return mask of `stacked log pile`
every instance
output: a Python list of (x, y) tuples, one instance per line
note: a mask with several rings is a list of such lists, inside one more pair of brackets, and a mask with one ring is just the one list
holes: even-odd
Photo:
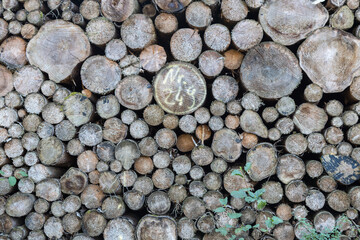
[[(315, 0), (96, 0), (0, 0), (0, 239), (147, 240), (203, 239), (210, 240), (305, 239), (311, 227), (320, 234), (337, 229), (340, 239), (359, 239), (360, 186), (360, 24), (359, 0), (330, 0), (323, 2)], [(264, 190), (262, 197), (266, 204), (264, 209), (235, 196), (231, 193), (243, 189)], [(218, 230), (255, 225), (261, 226), (241, 232), (234, 239)], [(282, 223), (270, 226), (265, 222), (276, 215)], [(226, 204), (224, 212), (215, 211)], [(227, 217), (240, 212), (239, 218)]]

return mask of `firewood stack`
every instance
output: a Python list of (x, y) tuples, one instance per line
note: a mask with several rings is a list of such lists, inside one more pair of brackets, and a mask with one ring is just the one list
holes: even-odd
[[(240, 237), (247, 240), (268, 239), (290, 240), (303, 238), (308, 230), (299, 219), (304, 219), (319, 232), (337, 227), (337, 221), (344, 213), (354, 225), (341, 224), (341, 239), (359, 239), (359, 231), (352, 226), (359, 224), (360, 198), (360, 24), (359, 0), (221, 0), (0, 0), (0, 239), (143, 240), (174, 240), (178, 239), (229, 240), (216, 229), (230, 225), (234, 227), (257, 224), (268, 230), (254, 229), (243, 232)], [(231, 192), (246, 188), (266, 190), (262, 196), (267, 206), (259, 211), (255, 205), (231, 196)], [(272, 227), (265, 226), (265, 219), (278, 216), (284, 222)], [(225, 213), (216, 212), (225, 196), (229, 199)], [(230, 219), (226, 213), (242, 213), (240, 219)], [(232, 173), (240, 169), (242, 176)]]

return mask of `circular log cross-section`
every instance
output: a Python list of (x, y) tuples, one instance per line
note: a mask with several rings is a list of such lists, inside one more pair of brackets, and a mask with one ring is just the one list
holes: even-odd
[(186, 15), (186, 20), (189, 26), (190, 26), (197, 29), (203, 30), (209, 25), (211, 24), (212, 18), (211, 8), (202, 2), (198, 1), (195, 1), (188, 6), (185, 13)]
[(153, 96), (153, 92), (151, 84), (144, 78), (140, 76), (136, 75), (132, 75), (121, 80), (117, 87), (115, 91), (115, 95), (119, 101), (121, 105), (133, 110), (139, 110), (145, 108), (152, 100)]
[(339, 8), (335, 11), (335, 12), (331, 17), (329, 23), (330, 21), (330, 26), (333, 28), (344, 30), (348, 30), (349, 29), (353, 26), (354, 22), (354, 14), (348, 6), (343, 6)]
[(117, 85), (121, 79), (121, 69), (117, 63), (110, 60), (103, 56), (94, 56), (87, 59), (83, 64), (81, 68), (81, 78), (83, 86), (91, 91), (91, 92), (99, 94), (105, 94), (115, 89)]
[(31, 39), (27, 46), (26, 51), (27, 58), (29, 59), (30, 64), (35, 65), (48, 74), (50, 79), (58, 83), (68, 78), (72, 73), (74, 69), (78, 64), (86, 59), (90, 54), (90, 44), (88, 38), (80, 27), (69, 22), (61, 20), (56, 20), (48, 22), (41, 27), (37, 35)]
[(133, 14), (126, 20), (124, 22), (121, 26), (121, 37), (124, 42), (127, 46), (133, 50), (137, 51), (141, 50), (150, 45), (154, 44), (156, 41), (156, 36), (155, 27), (152, 20), (144, 14)]
[(284, 45), (291, 45), (305, 38), (308, 34), (317, 29), (324, 26), (326, 24), (329, 17), (328, 11), (320, 4), (313, 4), (313, 2), (306, 0), (295, 1), (281, 0), (280, 1), (274, 0), (269, 0), (260, 8), (259, 16), (259, 20), (264, 30), (274, 41)]
[(232, 24), (238, 22), (242, 20), (246, 17), (248, 13), (248, 9), (246, 3), (242, 0), (224, 0), (222, 1), (221, 2), (221, 15), (225, 22), (228, 23)]
[(31, 93), (38, 92), (44, 80), (44, 78), (43, 74), (37, 67), (31, 66), (28, 65), (21, 68), (13, 74), (14, 87), (17, 92), (24, 96), (26, 96)]
[(162, 240), (160, 239), (174, 240), (178, 239), (177, 233), (177, 229), (175, 220), (169, 217), (165, 216), (161, 216), (145, 215), (139, 222), (136, 231), (136, 235), (137, 239), (150, 240)]
[(202, 40), (200, 35), (197, 30), (196, 30), (189, 28), (182, 28), (177, 31), (173, 34), (171, 38), (170, 45), (171, 52), (173, 56), (176, 60), (187, 62), (190, 62), (196, 60), (201, 53), (202, 49)]
[[(134, 228), (132, 224), (128, 219), (124, 218), (117, 218), (110, 221), (109, 221), (104, 230), (104, 240), (121, 239), (135, 239), (135, 232)], [(85, 238), (81, 238), (81, 240), (89, 239), (91, 238), (83, 237)]]
[[(73, 168), (68, 169), (66, 173), (60, 178), (61, 190), (63, 193), (68, 194), (74, 194), (78, 195), (84, 191), (88, 184), (88, 179), (86, 173), (83, 172), (79, 169), (75, 168), (71, 167)], [(91, 208), (84, 203), (84, 201), (82, 201), (84, 205), (89, 208)], [(100, 189), (96, 192), (100, 192)]]
[(225, 173), (223, 178), (224, 188), (227, 192), (231, 193), (233, 191), (238, 191), (239, 189), (246, 188), (252, 188), (253, 186), (252, 182), (251, 181), (247, 175), (245, 174), (243, 170), (240, 170), (244, 177), (237, 175), (232, 175), (232, 173), (235, 169), (239, 169), (238, 168), (232, 167)]
[(226, 161), (231, 162), (235, 162), (240, 156), (242, 151), (242, 147), (241, 140), (239, 136), (235, 131), (228, 129), (225, 128), (218, 131), (214, 134), (213, 141), (211, 146), (212, 150), (217, 157), (221, 157), (225, 159)]
[(142, 68), (149, 72), (153, 73), (158, 71), (165, 65), (167, 58), (166, 52), (165, 51), (163, 47), (158, 45), (151, 45), (147, 47), (141, 52), (141, 53), (139, 57)]
[(208, 47), (214, 51), (223, 52), (228, 48), (231, 42), (231, 39), (230, 32), (227, 27), (221, 24), (214, 24), (207, 27), (204, 33), (204, 41), (207, 46)]
[(167, 65), (159, 72), (155, 78), (154, 83), (155, 100), (162, 109), (169, 113), (180, 115), (190, 114), (199, 108), (204, 102), (206, 97), (207, 91), (205, 79), (195, 66), (189, 63), (177, 62), (172, 62)]
[(300, 65), (312, 82), (320, 86), (325, 93), (334, 93), (344, 91), (351, 83), (356, 73), (355, 72), (360, 66), (360, 40), (349, 33), (344, 32), (340, 30), (325, 27), (316, 31), (301, 44), (297, 53), (299, 57)]
[(238, 49), (242, 51), (246, 51), (250, 49), (260, 43), (263, 37), (263, 30), (261, 26), (257, 21), (248, 19), (246, 19), (237, 23), (233, 29), (232, 28), (231, 37), (234, 44)]
[(27, 45), (25, 40), (19, 37), (12, 36), (4, 40), (0, 46), (0, 61), (10, 68), (19, 68), (25, 65), (28, 61), (26, 54)]
[(276, 150), (272, 144), (268, 143), (260, 143), (253, 148), (249, 150), (246, 156), (246, 162), (251, 163), (250, 168), (248, 172), (250, 178), (254, 181), (260, 181), (275, 174), (278, 159), (277, 158)]
[(295, 113), (293, 117), (293, 121), (294, 123), (299, 129), (302, 134), (309, 134), (315, 132), (322, 131), (325, 126), (326, 122), (327, 124), (328, 117), (324, 110), (325, 109), (320, 108), (314, 104), (308, 103), (302, 103), (298, 108)]
[(284, 183), (285, 184), (287, 184), (293, 180), (302, 179), (302, 178), (305, 174), (305, 165), (302, 159), (295, 155), (289, 154), (280, 157), (278, 161), (277, 171), (277, 175), (280, 181)]
[(104, 16), (112, 21), (118, 22), (122, 22), (128, 18), (131, 15), (139, 10), (139, 4), (137, 0), (102, 0), (101, 3), (101, 9)]
[(69, 121), (77, 127), (82, 125), (90, 121), (90, 119), (94, 111), (94, 107), (90, 100), (85, 96), (79, 93), (73, 93), (66, 97), (63, 104), (63, 110), (65, 114)]
[(38, 155), (41, 162), (46, 165), (62, 165), (68, 163), (69, 159), (67, 154), (65, 150), (65, 147), (62, 141), (61, 141), (57, 138), (53, 136), (40, 140), (37, 150)]
[(302, 78), (302, 73), (297, 59), (291, 51), (282, 45), (271, 42), (265, 42), (256, 46), (248, 51), (244, 58), (240, 69), (241, 81), (245, 88), (250, 91), (256, 93), (259, 97), (267, 99), (277, 99), (291, 94), (300, 83)]

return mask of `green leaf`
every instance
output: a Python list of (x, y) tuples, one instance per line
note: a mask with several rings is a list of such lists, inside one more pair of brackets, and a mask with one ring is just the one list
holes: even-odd
[(241, 234), (239, 233), (244, 232), (249, 230), (253, 227), (251, 225), (248, 225), (240, 227), (236, 229), (235, 228), (235, 233), (237, 234)]
[(234, 175), (243, 177), (243, 175), (241, 171), (237, 169), (236, 169), (232, 171), (231, 176), (235, 176)]
[(15, 186), (17, 181), (17, 180), (14, 176), (10, 176), (8, 180), (10, 185), (11, 186)]
[(274, 216), (271, 218), (273, 224), (276, 225), (284, 222), (283, 221), (281, 218)]
[(222, 205), (226, 205), (228, 202), (228, 198), (227, 197), (223, 199), (219, 199), (219, 200)]
[(251, 197), (247, 196), (246, 198), (245, 196), (245, 201), (249, 203), (251, 203), (255, 201), (255, 199)]
[(266, 192), (266, 190), (264, 189), (261, 189), (257, 190), (254, 194), (257, 196), (255, 197), (260, 197), (262, 194)]
[(242, 189), (238, 191), (233, 191), (231, 192), (231, 196), (235, 197), (236, 198), (243, 198), (247, 197), (247, 193)]
[(266, 220), (265, 223), (268, 228), (272, 228), (273, 226), (272, 219), (270, 218)]
[(259, 224), (257, 224), (252, 227), (254, 228), (258, 228), (259, 226)]
[(219, 228), (214, 230), (216, 231), (214, 232), (219, 232), (221, 235), (226, 236), (228, 232), (226, 228)]
[(265, 200), (261, 199), (257, 201), (257, 209), (260, 210), (264, 209), (267, 203)]
[(253, 192), (249, 191), (248, 192), (249, 196), (253, 198), (256, 198), (256, 196)]
[(267, 229), (261, 228), (260, 230), (263, 232), (267, 232)]
[(4, 174), (6, 173), (0, 170), (0, 174), (2, 175), (6, 175)]
[(236, 229), (235, 228), (235, 233), (238, 234), (242, 232), (250, 231), (249, 230), (253, 227), (250, 225), (246, 225), (241, 227), (240, 227)]
[(236, 239), (236, 235), (232, 235), (228, 240), (235, 240)]
[(225, 211), (225, 208), (224, 207), (220, 207), (213, 210), (215, 213), (220, 213)]
[(251, 167), (251, 163), (249, 162), (247, 162), (244, 167), (244, 169), (247, 173), (249, 171)]
[(228, 229), (234, 228), (233, 227), (233, 226), (229, 224), (227, 224), (224, 226)]
[(28, 174), (27, 173), (23, 171), (19, 171), (19, 174), (23, 176), (24, 177), (28, 177)]
[(240, 213), (228, 213), (229, 218), (234, 219), (240, 218), (242, 214)]
[(244, 240), (244, 238), (240, 238), (239, 240)]

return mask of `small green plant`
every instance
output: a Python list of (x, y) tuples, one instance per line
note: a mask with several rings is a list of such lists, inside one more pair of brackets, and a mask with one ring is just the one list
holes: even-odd
[[(17, 182), (17, 180), (14, 176), (10, 176), (8, 179), (9, 185), (11, 186), (15, 186)], [(28, 176), (26, 172), (22, 171), (18, 171), (20, 172), (18, 173), (24, 177), (27, 177)], [(5, 173), (4, 172), (0, 170), (0, 175), (5, 176)]]
[[(278, 224), (283, 223), (283, 220), (281, 218), (274, 216), (270, 218), (268, 218), (265, 222), (266, 226), (271, 229), (275, 227)], [(260, 230), (265, 232), (267, 231), (266, 229), (262, 229)]]
[[(231, 192), (231, 196), (232, 196), (236, 198), (243, 198), (246, 202), (251, 203), (256, 201), (257, 203), (257, 209), (260, 210), (264, 209), (266, 205), (266, 201), (265, 200), (261, 198), (261, 195), (265, 193), (265, 189), (260, 189), (254, 192), (251, 188), (247, 188), (245, 189), (239, 189), (241, 190)], [(243, 171), (242, 167), (239, 167), (239, 171), (238, 169), (232, 170), (234, 171), (230, 174), (233, 176), (235, 175), (244, 178)], [(251, 163), (248, 162), (244, 167), (245, 172), (248, 173), (251, 167)]]
[[(232, 191), (231, 196), (235, 198), (240, 198), (244, 199), (248, 203), (252, 203), (256, 202), (257, 208), (258, 211), (263, 210), (267, 204), (265, 200), (260, 197), (265, 193), (265, 189), (260, 189), (254, 192), (253, 188), (244, 188), (246, 189), (241, 189), (237, 191)], [(233, 229), (235, 234), (241, 234), (242, 232), (246, 232), (252, 229), (258, 229), (260, 224), (252, 225), (240, 225), (236, 227), (232, 226), (228, 224), (224, 227), (218, 228), (214, 231), (218, 232), (224, 236), (229, 236), (227, 240), (235, 240), (237, 239), (236, 235), (230, 233)], [(243, 178), (245, 173), (248, 173), (251, 167), (251, 163), (247, 163), (244, 167), (244, 169), (241, 167), (232, 171), (231, 176), (239, 176)], [(283, 220), (275, 216), (266, 220), (265, 224), (270, 229), (283, 222)], [(217, 213), (221, 213), (226, 211), (226, 208), (231, 208), (231, 206), (228, 206), (228, 197), (219, 200), (222, 206), (215, 209), (214, 212)], [(231, 212), (233, 213), (227, 213), (227, 216), (231, 219), (237, 219), (241, 217), (241, 213)], [(260, 230), (264, 232), (268, 232), (265, 228)], [(240, 238), (236, 240), (245, 240), (244, 238)]]
[(249, 162), (245, 164), (244, 169), (244, 170), (243, 169), (240, 165), (239, 170), (237, 169), (233, 170), (231, 174), (231, 176), (232, 176), (236, 175), (241, 177), (244, 178), (243, 171), (244, 173), (244, 171), (248, 173), (251, 167), (251, 163)]
[(303, 218), (299, 219), (299, 223), (303, 224), (303, 225), (307, 231), (307, 233), (299, 240), (338, 240), (342, 234), (341, 232), (342, 232), (340, 228), (341, 221), (345, 223), (345, 222), (350, 223), (351, 227), (357, 230), (360, 234), (360, 226), (358, 225), (347, 217), (347, 216), (343, 215), (337, 220), (337, 224), (335, 225), (334, 229), (330, 230), (328, 229), (324, 229), (320, 232), (316, 231), (316, 230), (309, 222), (306, 218)]
[(337, 226), (335, 226), (335, 228), (333, 230), (329, 231), (326, 229), (320, 232), (317, 232), (313, 226), (309, 223), (306, 218), (299, 219), (299, 221), (305, 228), (306, 228), (307, 232), (301, 239), (302, 240), (337, 240), (339, 239), (341, 235), (341, 231), (339, 230)]
[(230, 195), (236, 198), (243, 198), (247, 203), (251, 203), (256, 202), (257, 204), (257, 209), (260, 210), (264, 209), (266, 205), (267, 204), (265, 200), (261, 198), (261, 196), (264, 192), (265, 194), (265, 189), (260, 189), (254, 192), (253, 191), (251, 188), (247, 188), (245, 189), (241, 189), (237, 191), (232, 191)]

